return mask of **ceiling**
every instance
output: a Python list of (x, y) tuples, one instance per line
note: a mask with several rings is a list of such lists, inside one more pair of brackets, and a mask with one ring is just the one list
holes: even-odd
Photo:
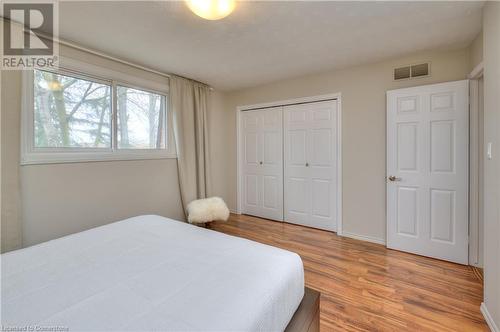
[(192, 14), (183, 2), (114, 1), (60, 1), (60, 37), (111, 55), (165, 72), (173, 73), (201, 81), (223, 90), (234, 90), (288, 78), (365, 63), (377, 61), (426, 49), (452, 49), (467, 46), (480, 31), (482, 2), (271, 2), (239, 2), (234, 13), (222, 20), (216, 21), (207, 21)]

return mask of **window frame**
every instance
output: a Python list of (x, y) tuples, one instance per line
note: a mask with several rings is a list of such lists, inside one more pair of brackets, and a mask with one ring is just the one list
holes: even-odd
[(114, 143), (113, 147), (117, 150), (122, 151), (134, 151), (138, 150), (145, 151), (166, 150), (161, 148), (148, 148), (144, 149), (134, 148), (129, 149), (123, 148), (118, 148), (118, 98), (117, 94), (118, 90), (118, 87), (122, 87), (130, 89), (138, 90), (153, 94), (159, 95), (164, 98), (165, 116), (163, 120), (163, 126), (165, 129), (164, 145), (168, 151), (168, 145), (170, 141), (168, 136), (170, 131), (169, 124), (171, 122), (168, 115), (168, 96), (164, 93), (149, 89), (134, 86), (128, 83), (118, 82), (114, 82), (112, 89), (113, 93), (112, 100), (113, 107), (114, 112), (112, 112), (112, 124), (116, 127), (115, 130), (112, 130), (112, 134), (114, 139)]
[[(110, 85), (111, 89), (111, 147), (107, 148), (69, 147), (34, 147), (34, 70), (23, 71), (22, 78), (23, 95), (22, 102), (21, 127), (21, 165), (40, 164), (84, 162), (109, 161), (163, 159), (177, 158), (174, 141), (173, 128), (173, 114), (169, 109), (168, 80), (165, 85), (111, 69), (82, 62), (73, 59), (60, 57), (60, 67), (55, 70), (43, 70), (57, 74), (94, 81), (98, 83)], [(119, 149), (117, 143), (117, 86), (121, 86), (161, 95), (165, 100), (164, 104), (165, 110), (164, 124), (166, 130), (165, 149), (160, 148), (154, 149)]]

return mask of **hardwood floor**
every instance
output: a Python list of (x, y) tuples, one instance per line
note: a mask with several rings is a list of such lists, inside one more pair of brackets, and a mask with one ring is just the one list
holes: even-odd
[(387, 249), (384, 246), (338, 236), (334, 233), (247, 216), (231, 215), (230, 220), (224, 223), (220, 222), (214, 223), (211, 228), (215, 230), (279, 247), (298, 253), (302, 258), (305, 270), (305, 281), (307, 286), (322, 293), (320, 307), (321, 331), (489, 331), (479, 309), (483, 292), (482, 284), (470, 267)]

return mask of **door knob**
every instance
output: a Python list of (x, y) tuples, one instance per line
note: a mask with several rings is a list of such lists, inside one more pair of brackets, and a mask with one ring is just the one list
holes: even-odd
[(393, 182), (396, 181), (401, 181), (402, 179), (398, 177), (394, 176), (390, 175), (392, 176), (388, 176), (389, 181)]
[(264, 163), (261, 161), (258, 163), (261, 165)]
[(309, 167), (309, 163), (306, 162), (305, 166), (308, 167)]

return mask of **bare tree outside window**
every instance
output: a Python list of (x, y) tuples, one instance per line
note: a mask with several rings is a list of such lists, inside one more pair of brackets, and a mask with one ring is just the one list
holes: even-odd
[[(91, 74), (65, 69), (58, 71), (36, 69), (26, 74), (26, 78), (32, 79), (32, 85), (28, 86), (26, 105), (33, 105), (22, 109), (33, 113), (23, 119), (32, 121), (23, 123), (23, 133), (27, 139), (22, 152), (23, 162), (29, 163), (51, 161), (79, 161), (140, 159), (145, 158), (169, 158), (173, 156), (172, 145), (167, 142), (167, 97), (165, 93), (148, 91), (147, 88), (134, 88), (116, 83), (115, 79), (134, 82), (134, 77), (125, 78), (113, 74), (108, 78), (99, 78), (98, 73)], [(31, 131), (27, 135), (26, 130)]]
[(34, 70), (34, 147), (39, 148), (72, 148), (76, 147), (87, 148), (111, 148), (111, 86), (89, 80), (38, 70)]
[(118, 148), (125, 149), (161, 149), (165, 148), (165, 97), (161, 95), (145, 91), (122, 86), (117, 86), (118, 137)]

